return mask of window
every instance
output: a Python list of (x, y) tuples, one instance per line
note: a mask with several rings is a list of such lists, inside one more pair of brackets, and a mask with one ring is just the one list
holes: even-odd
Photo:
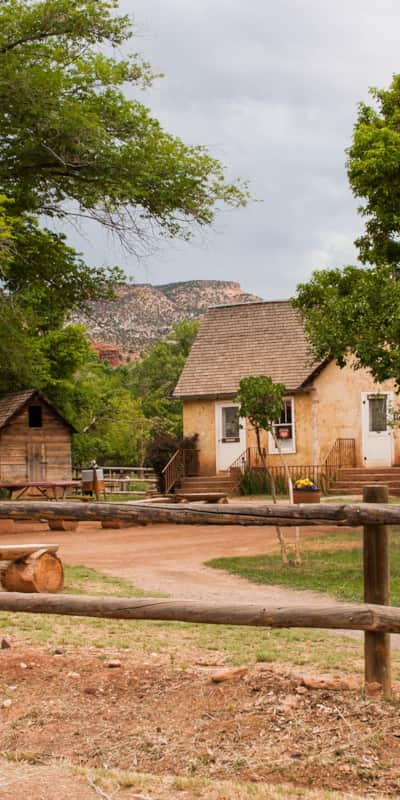
[(30, 428), (41, 428), (43, 423), (42, 422), (42, 407), (39, 405), (32, 405), (28, 407), (28, 424)]
[(284, 440), (293, 439), (293, 416), (292, 399), (285, 399), (283, 402), (281, 415), (279, 421), (274, 424), (274, 431), (278, 440)]
[[(278, 421), (273, 426), (274, 433), (278, 441), (279, 447), (282, 452), (292, 453), (296, 452), (295, 443), (294, 408), (294, 402), (293, 398), (287, 398), (283, 400), (281, 415)], [(278, 452), (274, 440), (273, 436), (269, 433), (269, 452), (273, 454)]]
[(222, 441), (227, 442), (236, 442), (240, 440), (240, 435), (238, 411), (238, 406), (222, 407)]
[(387, 430), (387, 395), (377, 395), (368, 397), (369, 407), (369, 432), (382, 432)]

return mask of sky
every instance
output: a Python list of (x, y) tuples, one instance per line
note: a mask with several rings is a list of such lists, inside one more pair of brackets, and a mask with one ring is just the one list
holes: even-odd
[(345, 165), (345, 150), (350, 144), (359, 101), (367, 101), (369, 86), (388, 87), (393, 73), (400, 70), (400, 3), (396, 0), (195, 0), (120, 0), (120, 9), (133, 17), (137, 33), (131, 45), (163, 75), (141, 98), (166, 129), (190, 144), (203, 144), (226, 166), (228, 177), (249, 179), (253, 201), (244, 209), (221, 211), (213, 227), (189, 244), (160, 242), (154, 253), (138, 260), (121, 250), (114, 239), (91, 226), (81, 231), (66, 230), (71, 243), (83, 252), (89, 264), (109, 265), (118, 264), (136, 281), (157, 284), (186, 280), (207, 279), (238, 281), (244, 290), (268, 299), (283, 299), (294, 295), (298, 283), (308, 280), (313, 270), (358, 263), (353, 241), (363, 229), (356, 202), (348, 186)]

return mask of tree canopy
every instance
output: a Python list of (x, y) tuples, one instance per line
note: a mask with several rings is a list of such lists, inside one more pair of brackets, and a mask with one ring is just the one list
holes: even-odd
[(353, 367), (366, 367), (377, 381), (393, 378), (400, 385), (400, 286), (399, 279), (400, 257), (400, 75), (395, 75), (388, 90), (370, 90), (376, 106), (360, 103), (352, 144), (348, 150), (348, 175), (353, 194), (364, 202), (358, 210), (365, 219), (365, 233), (355, 242), (359, 250), (359, 256), (365, 267), (346, 266), (342, 269), (321, 270), (314, 272), (309, 282), (298, 285), (294, 305), (302, 314), (314, 357), (320, 359), (332, 355), (340, 366), (344, 366), (351, 353)]
[(185, 145), (180, 139), (167, 133), (138, 99), (128, 99), (124, 93), (129, 85), (136, 92), (150, 85), (154, 77), (148, 64), (134, 52), (115, 57), (129, 48), (134, 31), (128, 17), (117, 14), (118, 0), (3, 0), (0, 9), (0, 189), (13, 200), (14, 214), (32, 213), (54, 217), (75, 216), (97, 220), (132, 243), (154, 231), (169, 236), (189, 236), (192, 223), (207, 225), (212, 222), (219, 200), (234, 206), (246, 203), (247, 192), (236, 183), (227, 183), (223, 166), (202, 147)]
[[(211, 224), (221, 203), (235, 207), (247, 204), (248, 195), (246, 185), (226, 180), (225, 167), (202, 146), (190, 146), (164, 130), (141, 100), (142, 93), (157, 76), (132, 47), (134, 30), (129, 17), (118, 12), (118, 0), (2, 0), (0, 7), (0, 393), (33, 386), (43, 389), (77, 427), (91, 437), (97, 455), (111, 456), (117, 438), (121, 455), (137, 447), (158, 416), (174, 431), (179, 428), (178, 404), (170, 399), (175, 378), (183, 364), (185, 333), (179, 343), (160, 344), (155, 354), (147, 354), (130, 387), (126, 372), (113, 373), (97, 362), (80, 326), (67, 325), (69, 312), (91, 300), (110, 298), (123, 273), (118, 268), (88, 267), (58, 230), (65, 219), (95, 221), (121, 238), (135, 252), (158, 236), (189, 238), (197, 228)], [(87, 457), (82, 438), (76, 442), (76, 452)]]
[(385, 90), (369, 89), (375, 105), (360, 103), (357, 121), (353, 133), (353, 141), (348, 151), (347, 169), (350, 185), (355, 196), (363, 201), (358, 210), (366, 220), (365, 233), (356, 242), (359, 249), (360, 260), (364, 263), (400, 265), (400, 130), (399, 126), (400, 108), (400, 75), (394, 75), (391, 85)]
[(314, 359), (319, 360), (332, 355), (341, 367), (345, 366), (348, 355), (352, 354), (354, 366), (367, 368), (378, 382), (392, 377), (400, 384), (400, 283), (393, 275), (392, 267), (382, 266), (367, 269), (348, 266), (343, 269), (323, 270), (314, 273), (310, 281), (297, 287), (297, 297), (293, 302), (302, 314), (307, 335), (310, 341)]

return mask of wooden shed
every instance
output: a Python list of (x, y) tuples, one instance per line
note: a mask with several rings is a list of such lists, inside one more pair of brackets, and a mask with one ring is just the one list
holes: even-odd
[(72, 472), (71, 449), (71, 439), (74, 428), (40, 391), (32, 389), (10, 394), (0, 397), (0, 481), (48, 481), (71, 480)]

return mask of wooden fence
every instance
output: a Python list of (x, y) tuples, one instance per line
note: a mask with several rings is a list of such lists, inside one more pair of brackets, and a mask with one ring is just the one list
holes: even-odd
[(360, 505), (337, 505), (319, 504), (299, 506), (282, 505), (242, 506), (161, 505), (92, 503), (84, 506), (74, 502), (6, 501), (0, 502), (0, 518), (90, 520), (121, 519), (134, 525), (142, 525), (151, 522), (168, 522), (188, 524), (271, 525), (291, 526), (330, 525), (363, 526), (364, 604), (342, 604), (329, 607), (268, 607), (252, 605), (218, 604), (162, 600), (150, 598), (145, 599), (42, 595), (10, 593), (0, 593), (0, 610), (33, 613), (46, 613), (113, 618), (173, 620), (190, 622), (278, 627), (293, 627), (360, 630), (365, 632), (365, 684), (380, 684), (384, 696), (391, 695), (390, 633), (400, 633), (400, 609), (389, 606), (388, 524), (400, 525), (400, 507), (387, 505), (388, 493), (386, 487), (380, 485), (364, 487), (364, 503)]

